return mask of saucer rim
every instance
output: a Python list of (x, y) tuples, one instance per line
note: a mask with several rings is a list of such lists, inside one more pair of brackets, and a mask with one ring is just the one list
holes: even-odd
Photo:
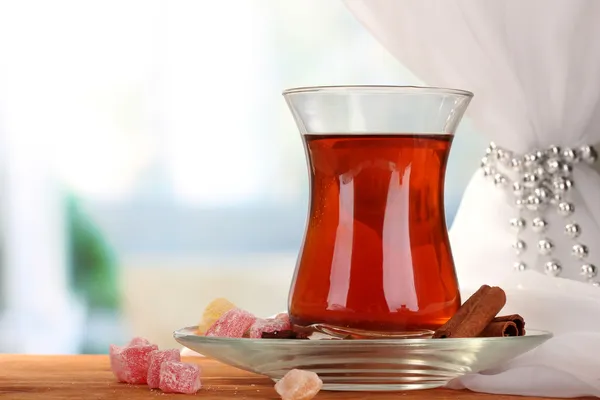
[(545, 338), (545, 342), (555, 336), (551, 331), (535, 329), (527, 329), (525, 336), (492, 337), (454, 338), (432, 339), (434, 338), (404, 338), (382, 339), (358, 339), (342, 340), (338, 339), (328, 340), (309, 340), (287, 339), (262, 339), (244, 338), (210, 337), (196, 334), (198, 327), (197, 325), (184, 327), (173, 331), (173, 339), (201, 340), (206, 343), (240, 343), (240, 342), (252, 344), (264, 343), (279, 344), (291, 344), (301, 346), (317, 346), (321, 345), (334, 346), (343, 346), (348, 344), (372, 346), (373, 345), (393, 345), (397, 346), (408, 345), (418, 345), (453, 346), (470, 343), (476, 341), (480, 343), (492, 342), (521, 341), (530, 339), (534, 340)]

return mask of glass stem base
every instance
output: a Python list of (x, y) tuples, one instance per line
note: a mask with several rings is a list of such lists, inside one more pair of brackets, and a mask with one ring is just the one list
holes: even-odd
[(304, 327), (298, 327), (303, 330), (307, 330), (306, 329), (321, 333), (325, 335), (340, 339), (396, 339), (417, 338), (421, 339), (425, 338), (429, 338), (433, 335), (433, 331), (424, 329), (407, 331), (392, 332), (364, 330), (346, 327), (342, 327), (328, 324), (319, 323)]

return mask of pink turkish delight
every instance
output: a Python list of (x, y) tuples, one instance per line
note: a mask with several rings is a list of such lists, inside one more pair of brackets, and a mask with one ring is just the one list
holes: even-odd
[(176, 361), (164, 361), (161, 366), (160, 373), (160, 379), (159, 388), (166, 393), (175, 393), (194, 394), (201, 388), (200, 373), (200, 369), (198, 365), (185, 363)]
[(274, 318), (262, 319), (260, 318), (256, 320), (248, 330), (247, 335), (250, 338), (261, 338), (263, 333), (269, 333), (290, 330), (291, 328), (290, 320), (288, 314), (279, 314)]
[(284, 312), (285, 313), (280, 313), (275, 316), (276, 319), (280, 319), (290, 321), (289, 314)]
[(237, 308), (233, 308), (222, 315), (207, 331), (206, 336), (220, 337), (239, 338), (243, 337), (246, 332), (252, 325), (256, 321), (256, 317), (247, 311)]
[(162, 363), (166, 361), (181, 361), (180, 352), (176, 349), (170, 349), (168, 350), (156, 350), (151, 352), (150, 357), (149, 365), (147, 375), (147, 382), (150, 389), (159, 388), (160, 384), (160, 374)]
[(284, 377), (275, 384), (275, 389), (282, 399), (283, 400), (310, 400), (321, 390), (323, 383), (316, 373), (309, 371), (294, 369), (286, 373)]
[(124, 347), (111, 344), (109, 347), (109, 355), (111, 371), (113, 372), (113, 374), (119, 382), (124, 382), (125, 380), (124, 368), (122, 366), (121, 357), (121, 353)]
[(123, 382), (131, 384), (145, 384), (147, 381), (147, 376), (150, 358), (150, 353), (155, 350), (158, 350), (158, 346), (151, 344), (146, 345), (140, 344), (138, 345), (129, 345), (124, 347), (111, 345), (109, 350), (111, 370), (119, 382)]
[(235, 304), (224, 298), (217, 298), (208, 304), (205, 309), (203, 313), (202, 318), (198, 326), (198, 334), (204, 335), (209, 328), (225, 313), (230, 310), (236, 307)]

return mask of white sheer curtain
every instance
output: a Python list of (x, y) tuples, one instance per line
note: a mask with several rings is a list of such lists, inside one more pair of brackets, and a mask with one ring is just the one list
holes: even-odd
[[(500, 146), (520, 154), (554, 145), (573, 148), (600, 143), (600, 2), (593, 0), (479, 0), (344, 0), (349, 9), (392, 54), (428, 85), (452, 87), (470, 90), (476, 94), (469, 113), (479, 130)], [(593, 320), (600, 310), (600, 289), (584, 282), (580, 275), (581, 264), (570, 258), (570, 243), (563, 233), (565, 222), (557, 213), (547, 212), (548, 234), (556, 244), (554, 256), (566, 262), (559, 278), (543, 275), (544, 259), (535, 252), (527, 257), (529, 271), (515, 273), (512, 268), (516, 255), (511, 246), (517, 239), (508, 221), (518, 214), (512, 194), (496, 187), (477, 171), (469, 184), (450, 233), (460, 283), (466, 296), (483, 283), (500, 285), (507, 290), (508, 302), (505, 311), (521, 312), (531, 328), (553, 330), (557, 336), (538, 349), (495, 371), (468, 377), (457, 383), (478, 391), (552, 396), (600, 395), (600, 363), (588, 355), (600, 352), (600, 324)], [(589, 245), (590, 253), (586, 261), (599, 266), (600, 210), (600, 175), (588, 165), (578, 163), (573, 171), (574, 187), (570, 200), (575, 206), (573, 217), (582, 228), (581, 241)]]

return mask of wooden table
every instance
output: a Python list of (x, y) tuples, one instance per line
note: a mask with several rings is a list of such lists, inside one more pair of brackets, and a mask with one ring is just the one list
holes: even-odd
[[(166, 395), (158, 391), (150, 391), (146, 386), (134, 386), (116, 383), (109, 368), (108, 356), (46, 356), (0, 355), (0, 399), (44, 399), (48, 400), (61, 399), (130, 399), (173, 398), (186, 399), (185, 395)], [(242, 371), (208, 359), (193, 358), (185, 361), (198, 363), (203, 369), (203, 389), (195, 396), (205, 399), (279, 399), (273, 388), (273, 383), (267, 378)], [(471, 392), (436, 389), (432, 390), (385, 393), (320, 392), (314, 400), (339, 399), (353, 400), (364, 399), (429, 400), (449, 399), (472, 400), (522, 400), (527, 398), (516, 396), (487, 395)]]

